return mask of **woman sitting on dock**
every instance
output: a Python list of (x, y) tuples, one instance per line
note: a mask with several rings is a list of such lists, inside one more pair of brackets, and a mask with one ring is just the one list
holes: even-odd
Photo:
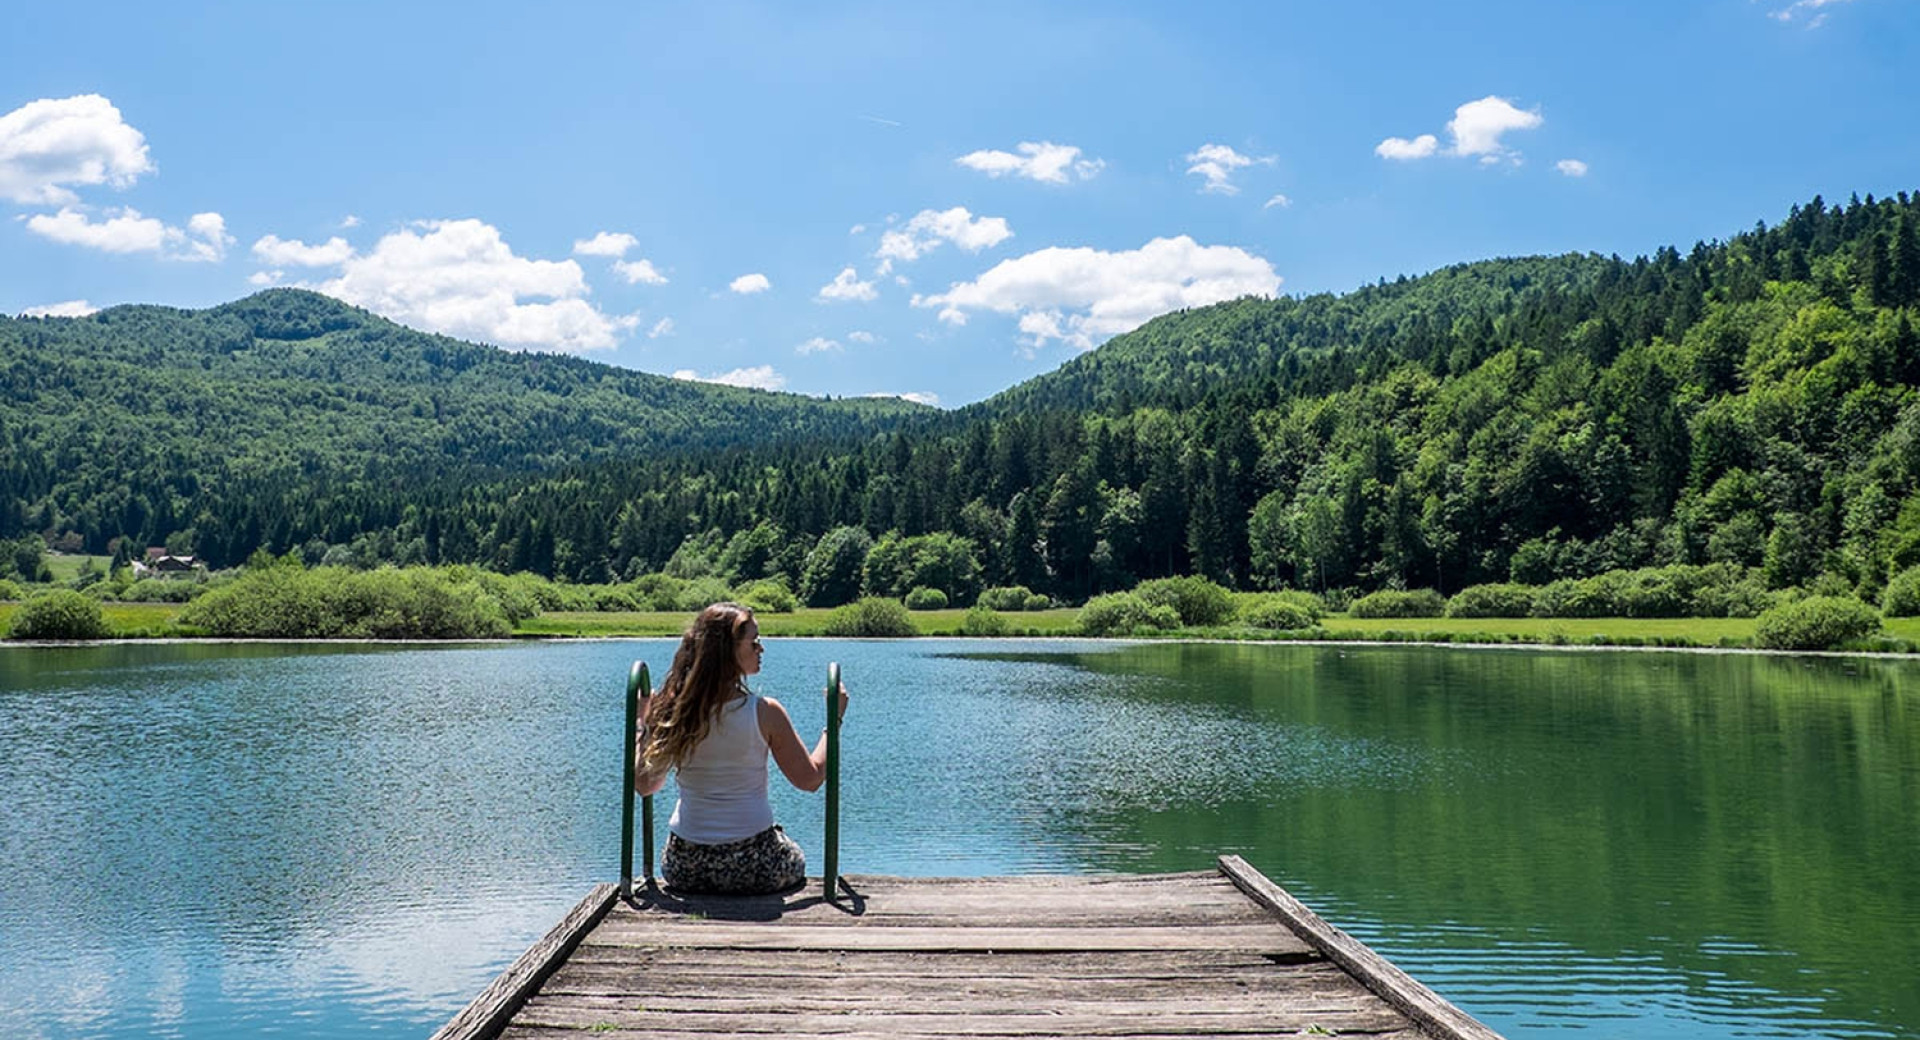
[[(815, 791), (824, 783), (827, 749), (825, 733), (809, 753), (785, 709), (776, 701), (753, 693), (744, 680), (759, 672), (763, 649), (751, 609), (734, 603), (715, 603), (699, 613), (685, 633), (662, 686), (648, 703), (636, 770), (636, 788), (647, 796), (663, 787), (670, 770), (676, 775), (680, 795), (669, 822), (670, 834), (661, 872), (668, 887), (684, 892), (748, 894), (779, 892), (805, 883), (805, 853), (774, 822), (768, 795), (768, 753), (794, 787)], [(843, 717), (849, 699), (842, 684), (837, 703)]]

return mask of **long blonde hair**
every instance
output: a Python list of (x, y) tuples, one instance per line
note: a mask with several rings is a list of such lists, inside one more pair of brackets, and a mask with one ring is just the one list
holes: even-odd
[(739, 604), (723, 601), (709, 606), (698, 614), (684, 634), (664, 682), (648, 703), (640, 767), (646, 774), (657, 776), (684, 763), (708, 732), (723, 705), (747, 691), (738, 660), (738, 643), (747, 623), (753, 619), (752, 610)]

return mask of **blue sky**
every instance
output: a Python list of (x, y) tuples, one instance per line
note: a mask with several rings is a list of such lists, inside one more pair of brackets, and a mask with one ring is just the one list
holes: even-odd
[(127, 302), (209, 307), (272, 284), (316, 287), (414, 326), (504, 346), (565, 351), (632, 368), (824, 395), (911, 394), (949, 407), (989, 397), (1167, 309), (1241, 295), (1322, 293), (1483, 257), (1591, 250), (1628, 256), (1733, 234), (1811, 197), (1920, 190), (1919, 86), (1904, 70), (1920, 60), (1920, 4), (1910, 0), (1061, 4), (1000, 4), (194, 4), (43, 4), (9, 14), (0, 43), (0, 313), (72, 313)]

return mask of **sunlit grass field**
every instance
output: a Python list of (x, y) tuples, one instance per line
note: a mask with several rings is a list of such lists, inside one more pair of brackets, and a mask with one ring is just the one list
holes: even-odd
[(54, 583), (67, 582), (76, 578), (90, 560), (92, 562), (94, 571), (105, 574), (114, 558), (110, 556), (93, 556), (50, 553), (45, 556), (47, 565), (52, 574)]

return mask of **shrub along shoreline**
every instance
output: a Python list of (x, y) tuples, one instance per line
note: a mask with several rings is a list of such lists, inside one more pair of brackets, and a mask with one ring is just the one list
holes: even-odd
[(247, 569), (204, 584), (173, 602), (126, 602), (63, 588), (1, 590), (17, 598), (0, 604), (0, 634), (29, 641), (146, 638), (418, 640), (677, 636), (698, 607), (718, 599), (738, 599), (755, 607), (768, 636), (887, 637), (942, 636), (1113, 637), (1250, 641), (1408, 642), (1454, 644), (1920, 652), (1920, 570), (1890, 582), (1881, 611), (1835, 589), (1767, 590), (1754, 572), (1721, 565), (1622, 571), (1541, 586), (1477, 585), (1447, 598), (1431, 590), (1385, 590), (1354, 598), (1297, 591), (1233, 592), (1197, 576), (1156, 579), (1068, 608), (1019, 587), (983, 590), (970, 605), (954, 605), (943, 595), (871, 596), (837, 607), (803, 607), (781, 579), (763, 579), (732, 588), (716, 580), (684, 581), (655, 575), (622, 585), (568, 586), (530, 575), (506, 576), (466, 566), (352, 570), (260, 556)]

